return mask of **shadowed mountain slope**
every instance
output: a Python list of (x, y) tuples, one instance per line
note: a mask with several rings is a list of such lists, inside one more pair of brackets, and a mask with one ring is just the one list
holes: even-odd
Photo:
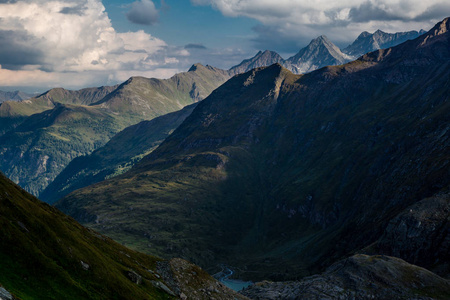
[(143, 157), (152, 151), (171, 133), (176, 129), (193, 110), (197, 104), (192, 104), (179, 111), (167, 114), (156, 118), (150, 121), (143, 121), (135, 125), (128, 127), (116, 135), (104, 146), (98, 149), (89, 155), (76, 158), (71, 162), (40, 195), (41, 199), (48, 203), (52, 203), (75, 190), (121, 174), (129, 169)]
[(165, 261), (127, 249), (108, 238), (81, 226), (76, 221), (30, 195), (0, 174), (0, 225), (2, 229), (0, 235), (0, 284), (8, 291), (20, 299), (166, 299), (179, 298), (181, 294), (190, 298), (206, 299), (209, 295), (200, 291), (212, 285), (216, 288), (209, 293), (217, 299), (244, 299), (242, 297), (224, 287), (199, 268), (182, 260)]
[(411, 204), (436, 194), (449, 186), (449, 128), (450, 62), (449, 23), (447, 18), (423, 36), (395, 47), (370, 53), (351, 63), (341, 66), (323, 68), (303, 76), (293, 74), (279, 65), (257, 69), (234, 77), (201, 102), (187, 119), (154, 151), (128, 172), (123, 175), (71, 193), (57, 203), (57, 207), (86, 224), (122, 242), (144, 251), (168, 256), (181, 255), (211, 269), (220, 261), (239, 266), (246, 276), (281, 278), (317, 272), (338, 259), (375, 241), (389, 221)]

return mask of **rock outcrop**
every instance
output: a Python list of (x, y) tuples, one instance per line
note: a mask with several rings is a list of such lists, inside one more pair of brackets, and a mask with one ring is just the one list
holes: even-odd
[(406, 209), (396, 217), (390, 221), (383, 234), (379, 240), (369, 247), (364, 250), (368, 253), (377, 253), (384, 254), (401, 258), (409, 262), (432, 270), (438, 274), (444, 276), (450, 276), (450, 194), (442, 194), (423, 200), (411, 206)]
[(338, 262), (329, 267), (323, 274), (307, 277), (300, 281), (282, 282), (260, 282), (240, 292), (251, 299), (265, 300), (284, 299), (380, 299), (448, 299), (450, 295), (450, 282), (425, 269), (410, 264), (400, 259), (387, 256), (356, 255)]

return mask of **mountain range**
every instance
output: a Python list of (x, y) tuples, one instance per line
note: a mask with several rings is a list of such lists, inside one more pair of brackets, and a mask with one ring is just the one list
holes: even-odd
[(340, 65), (351, 61), (364, 54), (380, 49), (392, 47), (417, 37), (425, 33), (422, 29), (419, 32), (415, 31), (392, 33), (388, 33), (378, 30), (372, 34), (365, 32), (361, 33), (353, 43), (342, 50), (334, 44), (324, 35), (318, 37), (312, 40), (307, 46), (303, 48), (295, 55), (285, 60), (277, 53), (267, 50), (263, 52), (259, 51), (254, 57), (245, 60), (230, 69), (233, 74), (237, 74), (249, 71), (258, 67), (268, 66), (272, 64), (279, 63), (295, 74), (307, 73), (320, 68), (331, 65)]
[(0, 103), (4, 102), (5, 101), (17, 101), (26, 100), (35, 96), (37, 96), (35, 94), (31, 94), (20, 91), (17, 90), (17, 91), (10, 92), (0, 91)]
[(197, 104), (194, 103), (178, 111), (161, 116), (148, 121), (144, 121), (126, 128), (117, 134), (105, 145), (95, 150), (92, 154), (78, 157), (71, 161), (68, 165), (40, 195), (41, 199), (48, 203), (52, 203), (75, 190), (104, 180), (121, 174), (127, 171), (141, 159), (152, 151), (180, 125), (188, 115), (189, 116)]
[[(0, 174), (0, 267), (0, 299), (247, 299), (301, 298), (305, 299), (380, 298), (448, 299), (450, 295), (450, 249), (449, 114), (450, 21), (448, 17), (427, 32), (361, 34), (353, 44), (341, 51), (324, 36), (315, 39), (296, 55), (284, 61), (276, 52), (264, 51), (228, 70), (194, 64), (189, 71), (165, 80), (133, 77), (120, 85), (71, 91), (59, 88), (25, 101), (6, 101), (0, 105), (0, 166), (12, 179), (50, 203), (62, 197), (54, 206), (92, 229), (87, 229), (53, 207), (41, 202)], [(211, 274), (226, 268), (240, 278), (251, 280), (292, 280), (288, 282), (262, 282), (248, 288), (240, 295), (226, 288), (197, 266), (182, 259), (197, 263)], [(364, 47), (387, 48), (364, 54)], [(348, 62), (355, 55), (361, 55), (356, 61)]]
[(38, 196), (69, 163), (78, 156), (86, 155), (102, 146), (117, 133), (128, 126), (172, 112), (203, 99), (213, 90), (229, 78), (228, 72), (208, 66), (196, 64), (188, 71), (164, 80), (133, 77), (120, 85), (107, 87), (89, 88), (77, 91), (71, 91), (59, 88), (51, 90), (35, 98), (19, 102), (6, 101), (0, 105), (0, 124), (4, 131), (0, 138), (0, 169), (10, 178), (28, 191)]
[[(275, 52), (268, 51), (260, 52), (255, 56), (228, 70), (222, 70), (209, 66), (193, 65), (189, 71), (178, 74), (167, 80), (151, 79), (140, 77), (133, 77), (120, 85), (85, 89), (74, 91), (58, 88), (52, 89), (32, 99), (23, 101), (6, 101), (0, 105), (0, 141), (2, 145), (1, 152), (4, 158), (0, 160), (0, 170), (28, 191), (38, 196), (74, 158), (88, 154), (102, 146), (115, 134), (130, 125), (178, 110), (187, 105), (204, 99), (212, 91), (232, 76), (262, 66), (268, 66), (274, 63), (280, 63), (295, 73), (304, 73), (328, 65), (342, 64), (351, 58), (345, 54), (323, 35), (314, 40), (297, 54), (285, 61)], [(384, 45), (381, 40), (393, 44), (420, 33), (412, 32), (391, 34), (383, 33), (383, 39), (378, 38), (382, 32), (378, 31), (372, 35), (361, 34), (361, 36), (375, 36), (379, 45)], [(358, 46), (366, 45), (369, 50), (374, 47), (368, 39), (357, 38)], [(48, 190), (44, 196), (56, 200), (51, 194), (56, 191)], [(81, 125), (86, 119), (90, 126)]]
[[(86, 225), (138, 250), (167, 257), (181, 256), (201, 265), (212, 273), (221, 262), (237, 267), (242, 278), (263, 279), (291, 279), (322, 271), (334, 262), (358, 251), (376, 254), (388, 252), (445, 276), (449, 274), (447, 209), (441, 216), (438, 211), (448, 202), (449, 180), (448, 150), (450, 146), (448, 119), (450, 45), (449, 20), (445, 19), (425, 34), (394, 47), (369, 53), (350, 63), (328, 67), (302, 75), (295, 75), (279, 64), (255, 69), (233, 77), (203, 100), (174, 132), (157, 148), (124, 174), (71, 193), (56, 203), (57, 207)], [(423, 214), (436, 216), (435, 225), (429, 228), (419, 220)], [(418, 243), (408, 243), (406, 238), (395, 238), (397, 232), (414, 238)], [(418, 207), (422, 210), (417, 214), (407, 214)], [(444, 203), (439, 205), (418, 204), (425, 203)], [(414, 252), (421, 245), (430, 245)]]

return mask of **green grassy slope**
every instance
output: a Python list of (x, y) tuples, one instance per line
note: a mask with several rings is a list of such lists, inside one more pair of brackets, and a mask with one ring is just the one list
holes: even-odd
[[(155, 288), (147, 280), (159, 280), (146, 269), (155, 270), (158, 259), (132, 251), (103, 236), (81, 226), (72, 219), (29, 195), (0, 174), (0, 222), (1, 226), (0, 253), (0, 281), (5, 288), (21, 299), (147, 299), (151, 297), (155, 299), (170, 299), (170, 296)], [(133, 270), (146, 278), (145, 284), (137, 285), (127, 278), (126, 272)], [(90, 266), (86, 271), (83, 267), (82, 262)]]
[(216, 88), (230, 78), (229, 72), (209, 66), (204, 66), (200, 64), (195, 64), (190, 68), (188, 72), (179, 73), (168, 79), (161, 79), (138, 77), (133, 77), (122, 84), (114, 91), (100, 101), (92, 104), (93, 105), (108, 109), (117, 114), (127, 118), (131, 118), (136, 123), (142, 120), (149, 120), (166, 113), (176, 111), (188, 105), (204, 99)]
[(150, 121), (143, 121), (135, 125), (128, 127), (114, 136), (106, 145), (94, 151), (92, 154), (75, 158), (55, 179), (40, 195), (40, 199), (48, 203), (52, 203), (75, 190), (121, 174), (127, 171), (143, 157), (152, 151), (171, 133), (177, 128), (192, 111), (197, 104), (192, 104), (179, 111), (167, 114), (156, 118)]
[(38, 114), (34, 114), (13, 130), (0, 137), (0, 168), (7, 176), (30, 192), (36, 195), (45, 188), (68, 163), (76, 157), (87, 154), (106, 143), (123, 125), (117, 122), (116, 118), (109, 113), (99, 109), (85, 106), (75, 106), (58, 104), (55, 108)]
[[(108, 299), (176, 299), (183, 295), (190, 298), (205, 299), (212, 297), (219, 299), (245, 299), (219, 283), (198, 267), (180, 259), (166, 261), (128, 249), (110, 239), (82, 226), (74, 220), (29, 194), (0, 174), (0, 270), (0, 284), (19, 299)], [(206, 289), (212, 286), (216, 288), (212, 291)]]
[(374, 52), (346, 65), (325, 68), (303, 76), (297, 76), (277, 65), (256, 70), (234, 77), (201, 102), (183, 124), (154, 151), (128, 172), (123, 175), (74, 192), (61, 200), (56, 206), (88, 225), (137, 249), (170, 257), (180, 255), (211, 269), (221, 261), (239, 266), (246, 276), (281, 278), (306, 275), (322, 269), (337, 259), (365, 246), (377, 238), (388, 221), (411, 204), (436, 193), (449, 185), (449, 141), (448, 134), (450, 61), (448, 21), (423, 36), (393, 48)]
[(109, 87), (89, 88), (76, 91), (67, 90), (62, 88), (58, 88), (52, 89), (34, 98), (23, 101), (7, 101), (0, 104), (0, 134), (3, 134), (12, 129), (24, 121), (28, 116), (48, 110), (52, 109), (59, 103), (77, 105), (82, 104), (87, 105), (100, 100), (118, 87), (116, 86), (107, 86)]

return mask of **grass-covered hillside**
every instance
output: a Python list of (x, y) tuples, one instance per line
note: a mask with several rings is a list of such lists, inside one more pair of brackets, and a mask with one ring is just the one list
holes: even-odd
[[(166, 261), (130, 250), (108, 238), (82, 226), (74, 220), (32, 196), (0, 174), (0, 286), (19, 299), (75, 299), (103, 299), (107, 300), (118, 299), (179, 299), (180, 296), (207, 300), (211, 296), (217, 299), (244, 299), (214, 280), (205, 272), (198, 267), (181, 260)], [(206, 289), (213, 286), (215, 290), (208, 290), (209, 296)]]

